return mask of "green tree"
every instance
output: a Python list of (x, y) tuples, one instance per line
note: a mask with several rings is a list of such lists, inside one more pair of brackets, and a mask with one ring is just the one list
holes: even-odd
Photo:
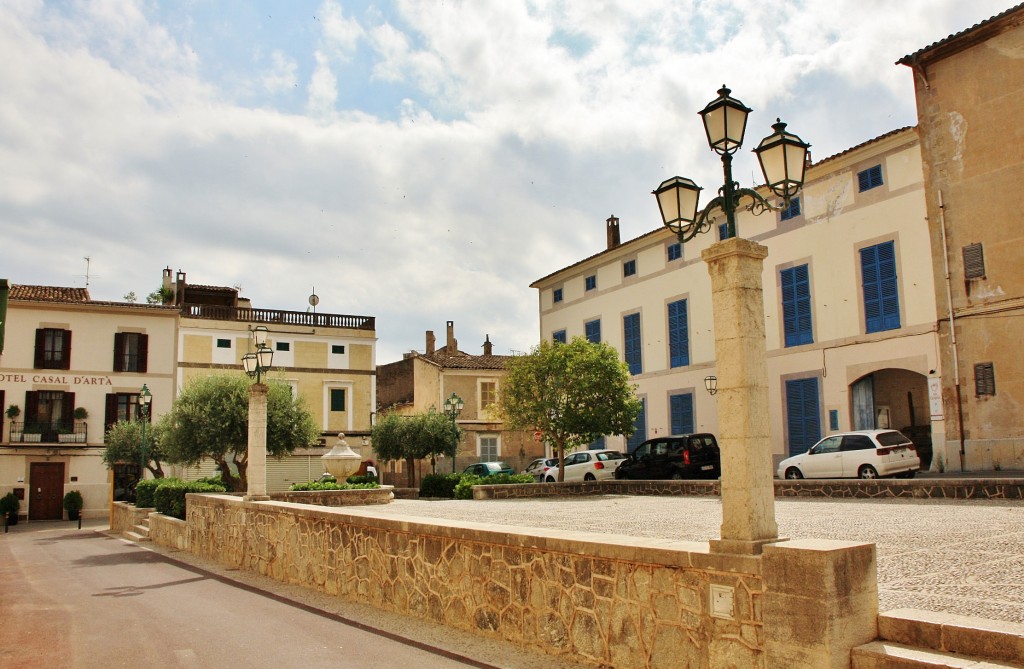
[(510, 428), (537, 430), (544, 439), (556, 447), (560, 466), (559, 481), (564, 479), (564, 457), (566, 449), (590, 443), (603, 435), (619, 434), (628, 436), (633, 433), (635, 421), (641, 409), (641, 403), (635, 394), (635, 385), (631, 383), (627, 365), (619, 359), (617, 351), (604, 343), (592, 343), (579, 336), (566, 344), (543, 341), (528, 354), (512, 357), (506, 364), (506, 374), (499, 400), (502, 413)]
[[(210, 458), (216, 463), (222, 480), (229, 490), (242, 491), (247, 489), (248, 400), (250, 381), (244, 375), (221, 375), (194, 379), (188, 383), (175, 400), (170, 412), (161, 417), (153, 428), (167, 462), (193, 467), (204, 458)], [(317, 441), (320, 431), (303, 402), (292, 397), (291, 387), (279, 381), (268, 381), (267, 456), (281, 457), (300, 447), (312, 445)]]
[(146, 441), (146, 460), (145, 467), (152, 473), (154, 478), (164, 478), (164, 473), (160, 464), (164, 457), (159, 445), (154, 439), (154, 430), (148, 424), (143, 435), (143, 424), (139, 421), (120, 421), (111, 426), (107, 433), (106, 440), (107, 446), (102, 457), (108, 468), (113, 468), (114, 464), (125, 463), (138, 464), (142, 459), (141, 447), (144, 437)]
[(414, 487), (414, 474), (415, 460), (429, 457), (433, 460), (436, 455), (452, 454), (461, 437), (461, 430), (449, 417), (432, 410), (426, 413), (407, 416), (391, 413), (386, 414), (378, 420), (372, 429), (371, 435), (374, 449), (380, 459), (387, 460), (405, 460), (409, 486)]

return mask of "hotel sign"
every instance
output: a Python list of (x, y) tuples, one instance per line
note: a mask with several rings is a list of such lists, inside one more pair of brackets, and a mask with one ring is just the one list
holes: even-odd
[(41, 374), (8, 374), (0, 373), (0, 382), (15, 383), (27, 383), (68, 385), (113, 386), (111, 377), (102, 376), (45, 375)]

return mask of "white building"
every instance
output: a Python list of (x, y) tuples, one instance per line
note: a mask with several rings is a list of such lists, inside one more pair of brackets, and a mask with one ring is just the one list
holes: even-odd
[[(942, 440), (943, 425), (932, 426), (929, 408), (929, 378), (939, 379), (934, 283), (925, 208), (921, 153), (915, 128), (902, 128), (809, 166), (804, 189), (788, 210), (755, 216), (746, 210), (737, 214), (737, 234), (769, 248), (763, 276), (768, 361), (771, 434), (776, 459), (801, 451), (829, 432), (880, 426), (911, 427), (922, 443), (933, 433)], [(681, 246), (671, 232), (662, 227), (626, 243), (619, 243), (618, 218), (608, 219), (608, 249), (532, 283), (539, 293), (541, 337), (555, 340), (582, 336), (614, 345), (630, 366), (645, 408), (628, 446), (621, 437), (607, 437), (608, 446), (625, 449), (657, 435), (717, 430), (717, 412), (726, 410), (705, 389), (705, 377), (716, 375), (709, 274), (700, 252), (719, 239), (720, 227)], [(652, 197), (652, 219), (658, 210)]]

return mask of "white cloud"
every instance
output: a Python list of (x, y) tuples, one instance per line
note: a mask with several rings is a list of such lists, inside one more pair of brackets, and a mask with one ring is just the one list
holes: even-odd
[(332, 70), (328, 59), (320, 50), (315, 53), (316, 66), (309, 83), (307, 109), (309, 113), (315, 117), (322, 118), (328, 117), (333, 114), (338, 95), (337, 79)]
[(262, 81), (264, 89), (270, 93), (277, 93), (291, 89), (298, 85), (297, 66), (295, 59), (288, 56), (280, 50), (274, 50), (271, 55), (272, 63), (272, 68), (263, 74)]

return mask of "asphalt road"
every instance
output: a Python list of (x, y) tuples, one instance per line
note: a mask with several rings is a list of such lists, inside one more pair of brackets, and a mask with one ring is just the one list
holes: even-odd
[(493, 663), (480, 660), (472, 641), (462, 643), (459, 636), (443, 634), (433, 640), (470, 653), (450, 652), (400, 633), (383, 630), (341, 616), (335, 611), (289, 598), (267, 581), (264, 589), (194, 565), (170, 560), (164, 552), (155, 552), (88, 528), (79, 531), (72, 523), (20, 523), (8, 535), (0, 534), (0, 667), (6, 669), (164, 668), (221, 669), (225, 667), (282, 668), (370, 668), (419, 667), (439, 669), (506, 666), (499, 654)]

